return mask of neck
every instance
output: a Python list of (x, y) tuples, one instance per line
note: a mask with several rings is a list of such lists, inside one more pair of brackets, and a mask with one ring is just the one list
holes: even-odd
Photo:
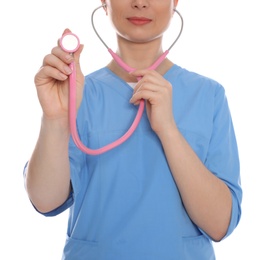
[[(146, 69), (150, 67), (163, 53), (161, 44), (161, 40), (156, 41), (148, 43), (134, 43), (130, 42), (126, 41), (118, 41), (118, 49), (116, 53), (127, 65), (133, 68), (138, 69)], [(108, 66), (108, 68), (120, 77), (126, 81), (133, 82), (137, 81), (135, 77), (130, 76), (129, 73), (119, 66), (116, 61), (112, 60)], [(154, 70), (158, 71), (161, 75), (165, 74), (168, 69), (173, 65), (172, 62), (165, 58), (162, 63)]]
[(163, 52), (161, 44), (159, 42), (139, 43), (135, 43), (124, 41), (122, 43), (118, 42), (118, 48), (116, 53), (121, 57), (121, 59), (131, 67), (139, 69), (143, 69), (147, 68), (152, 65), (152, 64)]

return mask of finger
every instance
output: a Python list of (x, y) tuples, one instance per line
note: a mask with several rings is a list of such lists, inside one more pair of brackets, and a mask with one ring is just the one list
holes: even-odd
[(61, 47), (57, 46), (52, 49), (51, 54), (55, 56), (67, 64), (70, 64), (73, 60), (74, 62), (74, 56), (71, 54), (61, 49)]
[[(56, 56), (52, 54), (48, 54), (50, 55), (46, 55), (43, 61), (43, 66), (41, 67), (50, 67), (56, 70), (57, 70), (59, 75), (61, 74), (61, 78), (62, 78), (64, 74), (66, 77), (72, 73), (72, 71), (69, 66), (69, 65)], [(55, 75), (55, 73), (52, 74)], [(50, 71), (49, 69), (48, 71)]]
[(137, 77), (142, 77), (148, 73), (150, 71), (146, 69), (137, 69), (139, 70), (135, 70), (129, 73), (129, 74), (134, 76)]
[(135, 105), (139, 104), (141, 99), (147, 100), (152, 104), (156, 103), (155, 102), (154, 100), (158, 100), (159, 98), (159, 92), (153, 92), (149, 90), (144, 90), (144, 89), (135, 93), (132, 97), (129, 102)]
[(36, 84), (41, 83), (42, 80), (42, 83), (50, 81), (51, 79), (56, 80), (63, 81), (67, 79), (69, 77), (64, 73), (63, 73), (57, 69), (50, 66), (42, 66), (39, 70), (35, 78)]
[(67, 33), (71, 33), (71, 30), (69, 28), (65, 28), (62, 34), (63, 35)]
[(161, 77), (163, 76), (156, 76), (150, 73), (148, 74), (146, 74), (137, 84), (134, 89), (133, 94), (134, 94), (142, 89), (147, 89), (153, 91), (157, 91), (160, 89), (158, 88), (162, 86), (165, 84), (165, 80)]
[[(65, 29), (64, 30), (62, 34), (62, 36), (68, 33), (71, 33), (71, 30), (67, 28)], [(61, 38), (59, 38), (57, 44), (58, 42), (58, 46), (60, 46), (60, 42)]]
[(75, 61), (76, 66), (76, 70), (77, 72), (81, 72), (80, 61), (80, 56), (83, 50), (84, 46), (82, 43), (76, 52), (75, 52), (73, 56)]
[(144, 90), (154, 92), (159, 91), (159, 86), (153, 83), (145, 81), (146, 82), (142, 82), (137, 86), (136, 86), (133, 92), (133, 96), (134, 95), (139, 92), (144, 91)]
[(140, 94), (138, 95), (142, 98), (146, 99), (147, 96), (143, 96), (143, 93), (149, 93), (158, 92), (162, 92), (158, 90), (160, 90), (159, 86), (157, 86), (153, 83), (149, 82), (141, 82), (135, 90), (134, 92), (133, 90), (133, 96), (137, 97), (138, 92)]
[(162, 75), (160, 75), (157, 71), (153, 70), (145, 69), (140, 69), (133, 71), (128, 74), (135, 76), (136, 77), (142, 77), (142, 78), (149, 75), (156, 77), (162, 77)]

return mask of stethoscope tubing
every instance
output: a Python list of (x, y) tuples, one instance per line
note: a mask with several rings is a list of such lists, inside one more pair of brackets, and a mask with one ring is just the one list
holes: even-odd
[[(87, 154), (92, 155), (98, 155), (106, 152), (120, 145), (128, 139), (133, 133), (136, 129), (142, 117), (143, 112), (145, 104), (144, 105), (144, 100), (141, 100), (140, 103), (138, 111), (134, 120), (132, 124), (128, 130), (125, 134), (115, 141), (109, 144), (98, 149), (91, 149), (84, 145), (80, 139), (77, 129), (76, 124), (76, 87), (70, 87), (69, 92), (69, 115), (70, 131), (74, 142), (77, 147), (82, 151)], [(76, 73), (73, 73), (69, 76), (69, 85), (72, 86), (76, 86)], [(74, 62), (73, 62), (69, 65), (73, 72), (75, 72), (75, 69)]]
[[(83, 152), (90, 155), (99, 155), (108, 151), (120, 145), (126, 141), (134, 132), (139, 124), (143, 114), (145, 103), (143, 99), (141, 99), (137, 113), (135, 118), (132, 124), (128, 130), (125, 134), (115, 141), (109, 144), (97, 149), (91, 149), (84, 145), (80, 139), (77, 129), (76, 122), (76, 69), (75, 64), (73, 61), (70, 65), (72, 72), (69, 78), (69, 117), (70, 129), (71, 135), (76, 146)], [(97, 10), (106, 6), (104, 4), (95, 9), (92, 13), (91, 17), (91, 21), (93, 29), (97, 36), (107, 49), (112, 57), (118, 64), (121, 67), (126, 71), (129, 72), (135, 71), (135, 69), (127, 65), (117, 54), (112, 51), (100, 36), (95, 27), (94, 22), (94, 15)], [(157, 68), (167, 56), (170, 50), (175, 44), (180, 37), (183, 29), (183, 19), (180, 13), (176, 10), (174, 10), (179, 16), (181, 20), (181, 28), (179, 34), (169, 48), (147, 69), (149, 70), (153, 70)], [(141, 80), (141, 76), (136, 79)]]

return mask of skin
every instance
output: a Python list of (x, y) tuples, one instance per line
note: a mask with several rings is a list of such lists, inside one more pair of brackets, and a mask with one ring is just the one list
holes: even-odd
[[(172, 173), (186, 210), (193, 222), (206, 232), (215, 242), (222, 239), (227, 231), (230, 220), (232, 204), (231, 194), (226, 184), (210, 172), (202, 163), (186, 141), (178, 129), (174, 120), (172, 109), (172, 85), (161, 76), (174, 64), (167, 58), (154, 72), (146, 69), (163, 53), (162, 46), (163, 34), (168, 27), (173, 15), (173, 9), (179, 3), (175, 0), (107, 0), (104, 10), (114, 26), (116, 31), (118, 47), (117, 54), (130, 66), (138, 69), (131, 73), (127, 73), (112, 60), (107, 67), (127, 82), (136, 81), (138, 76), (143, 76), (135, 87), (130, 103), (137, 105), (141, 99), (146, 100), (146, 106), (149, 120), (152, 128), (158, 136), (161, 142)], [(32, 202), (39, 211), (44, 212), (50, 211), (62, 204), (68, 197), (70, 190), (70, 166), (68, 158), (68, 144), (70, 136), (68, 121), (68, 74), (69, 76), (68, 64), (74, 60), (77, 67), (77, 104), (80, 105), (83, 90), (84, 78), (79, 65), (79, 59), (83, 46), (75, 53), (73, 57), (61, 50), (58, 45), (44, 58), (42, 66), (35, 76), (35, 82), (37, 93), (43, 113), (40, 133), (34, 150), (28, 164), (25, 181), (27, 191)], [(145, 25), (135, 25), (127, 19), (131, 17), (145, 17), (151, 19), (151, 22)]]

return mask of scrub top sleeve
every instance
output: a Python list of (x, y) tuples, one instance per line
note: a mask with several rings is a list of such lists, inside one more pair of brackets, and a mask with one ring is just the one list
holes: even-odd
[(85, 163), (86, 159), (85, 160), (85, 155), (82, 151), (77, 148), (72, 138), (70, 138), (69, 147), (69, 155), (70, 169), (70, 173), (71, 183), (74, 195), (74, 196), (78, 194), (80, 190), (82, 185), (80, 184), (84, 182), (83, 176), (81, 174), (83, 167), (85, 167)]
[[(70, 207), (73, 203), (74, 202), (73, 197), (73, 191), (71, 191), (68, 198), (67, 199), (62, 205), (53, 210), (49, 212), (43, 213), (38, 210), (34, 205), (31, 201), (31, 203), (35, 210), (39, 213), (43, 215), (48, 217), (55, 216), (61, 213)], [(25, 165), (23, 172), (23, 176), (25, 179), (27, 164), (28, 166), (28, 161)]]
[(213, 129), (207, 156), (205, 163), (206, 167), (215, 175), (226, 183), (230, 190), (232, 197), (232, 212), (228, 230), (224, 238), (230, 235), (239, 223), (241, 215), (242, 192), (240, 178), (240, 165), (237, 145), (234, 128), (224, 88), (220, 84), (215, 93)]
[(71, 207), (74, 201), (73, 196), (73, 192), (70, 192), (70, 194), (66, 201), (60, 206), (53, 210), (49, 212), (43, 213), (37, 210), (33, 204), (33, 206), (37, 212), (38, 212), (43, 215), (47, 217), (52, 217), (58, 215), (66, 210), (70, 207)]
[(68, 198), (67, 199), (62, 205), (49, 212), (45, 213), (43, 213), (39, 211), (35, 208), (33, 204), (32, 204), (36, 211), (45, 216), (50, 217), (58, 215), (69, 208), (73, 205), (75, 196), (79, 191), (81, 187), (81, 178), (80, 174), (81, 168), (83, 168), (84, 163), (83, 163), (85, 156), (76, 146), (73, 141), (71, 137), (70, 139), (69, 146), (69, 158), (70, 164), (71, 184), (72, 188)]

